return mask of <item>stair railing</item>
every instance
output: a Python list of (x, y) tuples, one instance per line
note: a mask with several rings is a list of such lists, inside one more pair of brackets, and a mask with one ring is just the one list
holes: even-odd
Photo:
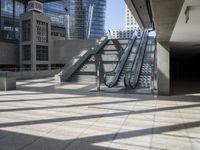
[(81, 51), (78, 55), (74, 57), (66, 64), (65, 65), (62, 71), (58, 74), (55, 76), (59, 76), (61, 81), (66, 81), (85, 61), (92, 55), (98, 53), (107, 42), (108, 41), (108, 37), (106, 35), (104, 38), (103, 36), (100, 40), (96, 41), (98, 42), (98, 46), (97, 44), (96, 48), (92, 48), (89, 50), (85, 50)]

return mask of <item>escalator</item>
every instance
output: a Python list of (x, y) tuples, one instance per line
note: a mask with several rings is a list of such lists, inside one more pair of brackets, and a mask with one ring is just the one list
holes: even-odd
[(155, 37), (151, 36), (149, 36), (149, 31), (145, 31), (145, 34), (142, 43), (141, 47), (139, 48), (139, 52), (137, 56), (136, 55), (136, 60), (131, 71), (127, 72), (126, 73), (124, 82), (125, 82), (126, 87), (135, 89), (140, 88), (150, 88), (153, 81), (155, 64), (155, 52), (156, 46), (155, 41)]
[(130, 53), (128, 57), (121, 73), (120, 74), (119, 78), (117, 82), (117, 86), (121, 87), (126, 85), (124, 85), (124, 80), (126, 72), (130, 71), (133, 65), (134, 59), (135, 61), (136, 53), (137, 55), (139, 44), (140, 46), (141, 38), (139, 37), (137, 37), (132, 48)]
[[(96, 83), (96, 76), (97, 72), (96, 67), (96, 56), (98, 56), (101, 62), (100, 72), (101, 76), (102, 77), (104, 73), (105, 72), (109, 71), (109, 68), (111, 68), (117, 64), (119, 60), (119, 55), (124, 49), (127, 45), (128, 44), (128, 40), (126, 39), (109, 39), (98, 51), (98, 52), (92, 54), (83, 62), (80, 65), (66, 80), (68, 82), (90, 83)], [(103, 81), (103, 78), (101, 78), (101, 81)]]
[(154, 88), (150, 86), (154, 86), (152, 84), (154, 81), (153, 77), (154, 79), (155, 65), (155, 58), (156, 42), (155, 37), (151, 36), (148, 37), (148, 42), (147, 44), (145, 53), (143, 63), (139, 77), (139, 78), (136, 88)]
[(136, 55), (138, 51), (137, 51), (140, 44), (140, 42), (142, 38), (135, 35), (134, 35), (132, 39), (131, 38), (128, 44), (128, 45), (124, 51), (121, 57), (119, 62), (113, 70), (113, 71), (108, 72), (104, 74), (104, 84), (108, 87), (110, 88), (115, 86), (122, 87), (124, 86), (124, 81), (125, 73), (130, 70), (131, 70), (133, 62), (134, 62), (135, 58)]

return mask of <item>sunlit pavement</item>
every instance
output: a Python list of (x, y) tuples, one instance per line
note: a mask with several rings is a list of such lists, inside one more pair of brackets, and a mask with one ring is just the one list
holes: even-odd
[(61, 85), (55, 85), (52, 78), (36, 80), (30, 80), (18, 82), (17, 91), (0, 92), (0, 150), (105, 150), (129, 150), (152, 149), (158, 150), (169, 149), (173, 150), (178, 149), (183, 150), (200, 149), (200, 95), (191, 95), (172, 97), (159, 97), (151, 95), (138, 95), (107, 92), (102, 92), (98, 93), (94, 91), (95, 85), (77, 84), (73, 84), (69, 83)]

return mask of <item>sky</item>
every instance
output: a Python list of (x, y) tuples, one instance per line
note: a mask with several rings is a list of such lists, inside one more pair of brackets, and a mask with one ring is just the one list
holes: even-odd
[(115, 29), (121, 29), (125, 28), (125, 4), (124, 0), (107, 0), (106, 18), (106, 20), (105, 27), (106, 31)]

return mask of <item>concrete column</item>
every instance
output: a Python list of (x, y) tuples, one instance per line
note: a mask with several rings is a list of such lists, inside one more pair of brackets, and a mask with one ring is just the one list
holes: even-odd
[[(1, 17), (2, 19), (1, 14), (1, 9), (0, 12), (0, 33), (2, 28), (1, 25), (2, 27), (2, 24)], [(1, 7), (1, 0), (0, 1), (0, 9)]]
[(37, 38), (36, 35), (37, 31), (36, 27), (36, 23), (37, 19), (34, 14), (35, 14), (34, 12), (31, 16), (32, 18), (31, 27), (32, 25), (31, 30), (31, 39), (32, 37), (31, 43), (32, 41), (31, 46), (31, 54), (32, 58), (31, 62), (32, 60), (31, 64), (32, 70), (34, 71), (38, 70), (36, 68), (37, 63), (36, 56), (36, 44), (37, 46), (36, 39)]
[(157, 45), (157, 67), (158, 75), (157, 73), (158, 81), (158, 95), (170, 95), (170, 55), (169, 42), (158, 42)]

